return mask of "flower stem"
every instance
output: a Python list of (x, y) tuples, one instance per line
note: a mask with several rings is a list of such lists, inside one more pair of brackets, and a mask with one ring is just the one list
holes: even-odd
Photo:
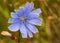
[(19, 34), (18, 39), (18, 43), (20, 43), (20, 31), (18, 31)]

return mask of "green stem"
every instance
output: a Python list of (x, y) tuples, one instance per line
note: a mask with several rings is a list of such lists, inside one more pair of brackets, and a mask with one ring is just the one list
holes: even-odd
[(20, 43), (20, 31), (18, 31), (19, 34), (18, 39), (18, 43)]

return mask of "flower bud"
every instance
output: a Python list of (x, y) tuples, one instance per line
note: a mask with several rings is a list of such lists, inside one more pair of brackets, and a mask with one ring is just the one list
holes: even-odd
[(3, 31), (0, 33), (4, 36), (12, 36), (11, 33), (10, 33), (7, 31)]

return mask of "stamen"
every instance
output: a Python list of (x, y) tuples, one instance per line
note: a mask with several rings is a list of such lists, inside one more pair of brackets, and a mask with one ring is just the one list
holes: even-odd
[(23, 16), (21, 16), (20, 19), (23, 23), (25, 21), (25, 17)]

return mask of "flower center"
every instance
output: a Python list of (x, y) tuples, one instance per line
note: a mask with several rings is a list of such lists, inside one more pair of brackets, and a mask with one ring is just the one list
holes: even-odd
[(21, 16), (20, 19), (23, 23), (25, 21), (25, 17), (23, 16)]

